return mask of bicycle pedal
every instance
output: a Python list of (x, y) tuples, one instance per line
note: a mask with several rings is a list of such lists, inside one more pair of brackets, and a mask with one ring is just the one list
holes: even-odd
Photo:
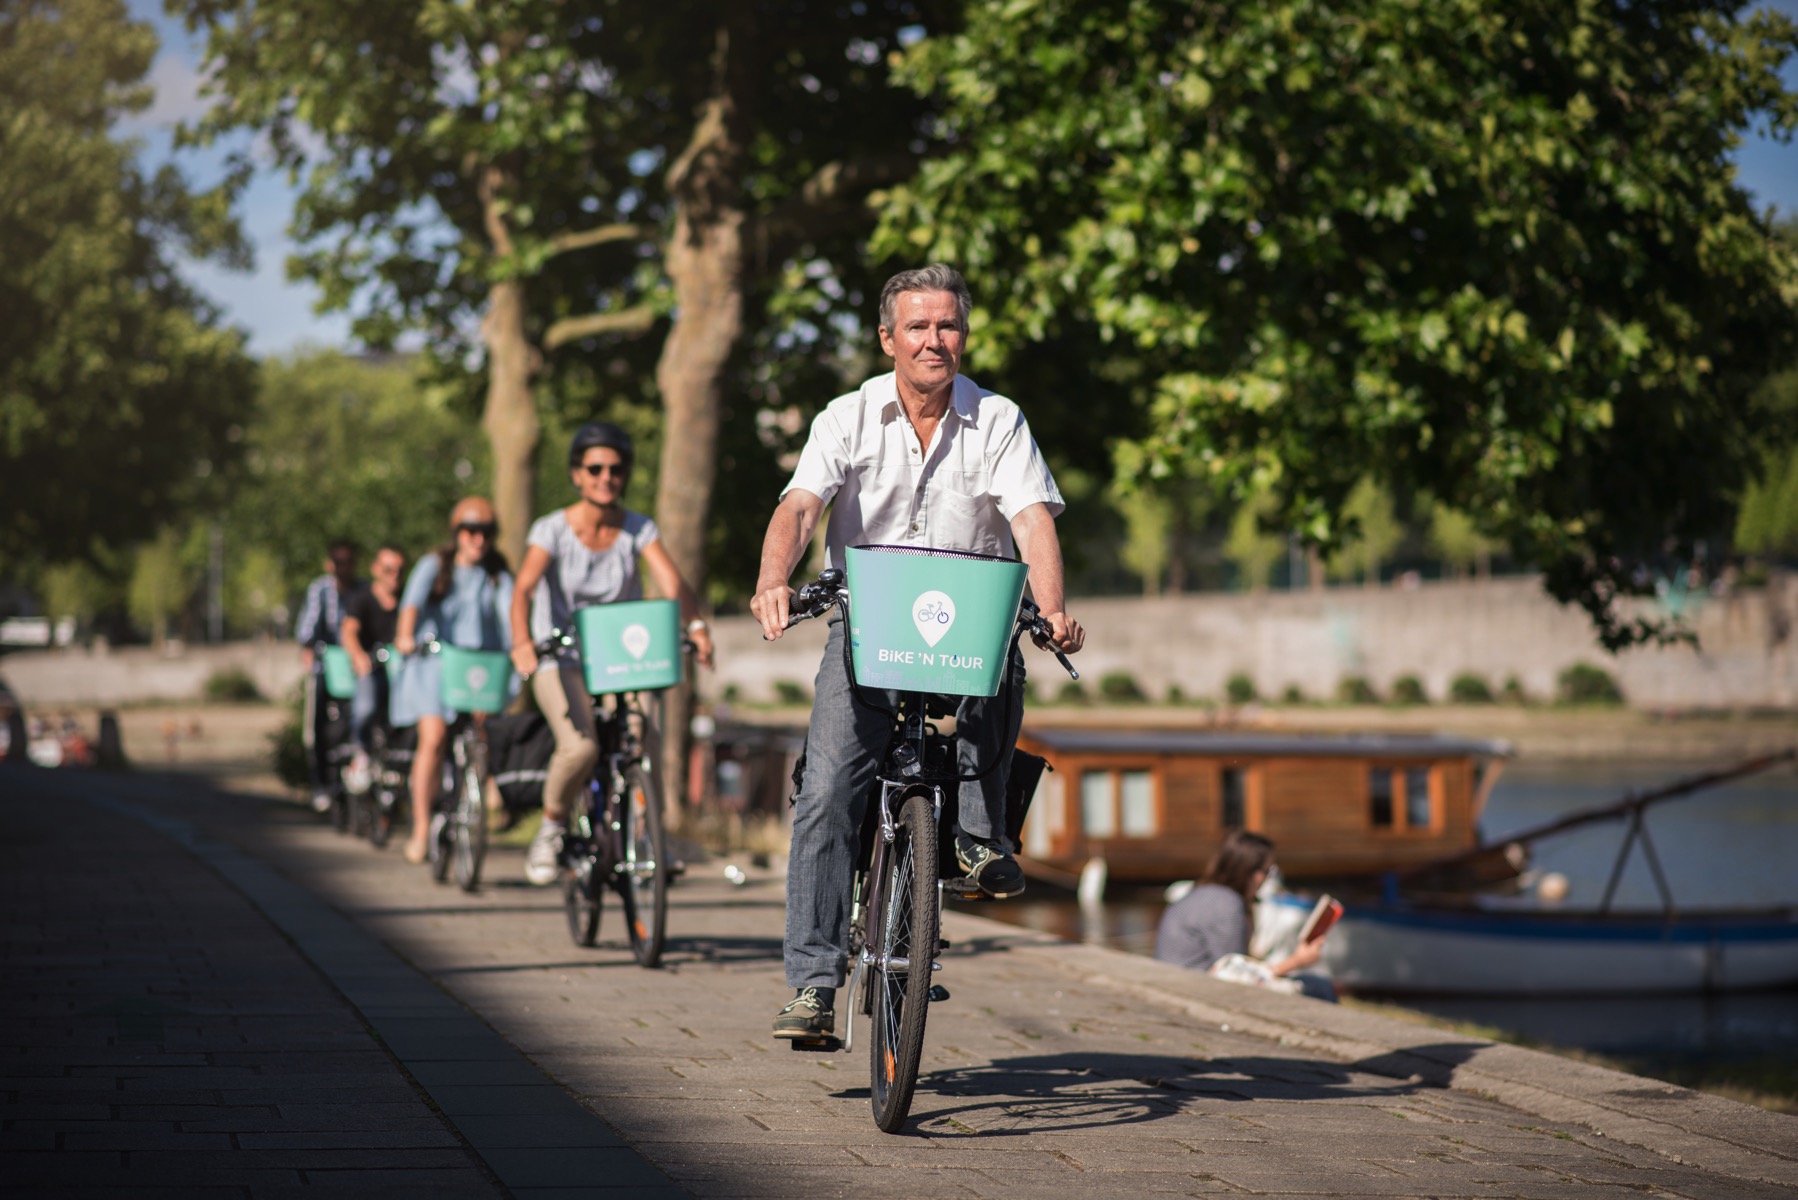
[(789, 1047), (795, 1051), (821, 1053), (831, 1053), (842, 1049), (843, 1042), (835, 1036), (826, 1037), (789, 1039)]
[(929, 993), (929, 999), (933, 1002), (941, 1002), (949, 1000), (952, 996), (946, 988), (939, 984), (931, 986)]

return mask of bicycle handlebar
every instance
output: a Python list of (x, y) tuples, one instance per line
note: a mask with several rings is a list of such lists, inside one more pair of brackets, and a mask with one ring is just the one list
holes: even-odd
[[(821, 573), (815, 580), (802, 586), (795, 595), (793, 608), (784, 626), (789, 629), (801, 622), (821, 616), (846, 600), (844, 571), (837, 568), (830, 568)], [(1020, 605), (1018, 624), (1022, 631), (1029, 633), (1046, 649), (1051, 649), (1058, 661), (1073, 680), (1080, 680), (1080, 675), (1065, 653), (1048, 642), (1053, 636), (1052, 629), (1034, 602), (1026, 597)]]

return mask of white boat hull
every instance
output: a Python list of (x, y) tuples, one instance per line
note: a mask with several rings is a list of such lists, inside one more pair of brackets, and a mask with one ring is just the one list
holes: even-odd
[(1798, 985), (1798, 913), (1745, 916), (1697, 915), (1670, 921), (1655, 918), (1478, 912), (1463, 913), (1352, 909), (1326, 939), (1323, 961), (1338, 984), (1349, 991), (1536, 996), (1617, 993), (1645, 994), (1756, 989)]

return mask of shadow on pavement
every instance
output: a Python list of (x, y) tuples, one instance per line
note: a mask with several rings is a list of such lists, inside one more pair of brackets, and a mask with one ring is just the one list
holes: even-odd
[[(1446, 1075), (1484, 1045), (1470, 1042), (1436, 1044), (1347, 1064), (1315, 1059), (1253, 1056), (1210, 1059), (1086, 1052), (995, 1059), (991, 1063), (928, 1073), (919, 1079), (920, 1109), (927, 1106), (929, 1097), (969, 1101), (959, 1105), (918, 1112), (919, 1129), (950, 1121), (970, 1136), (1028, 1136), (1048, 1129), (1077, 1130), (1146, 1122), (1172, 1115), (1196, 1101), (1365, 1101), (1397, 1098), (1444, 1086), (1426, 1076)], [(1006, 1128), (972, 1128), (967, 1122), (983, 1116), (1028, 1123)], [(865, 1087), (836, 1093), (842, 1098), (867, 1096)]]

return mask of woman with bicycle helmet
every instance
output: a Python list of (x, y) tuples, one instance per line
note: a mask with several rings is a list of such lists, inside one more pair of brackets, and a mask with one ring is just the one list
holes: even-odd
[(576, 792), (590, 776), (599, 758), (593, 713), (578, 657), (571, 652), (541, 666), (534, 647), (554, 629), (572, 630), (575, 610), (591, 605), (643, 599), (640, 566), (647, 569), (661, 595), (679, 600), (682, 618), (702, 664), (711, 665), (712, 642), (697, 599), (661, 541), (653, 519), (624, 508), (621, 502), (635, 458), (632, 438), (612, 423), (592, 422), (575, 431), (567, 459), (578, 501), (533, 522), (510, 607), (512, 658), (521, 675), (526, 676), (557, 743), (544, 780), (544, 821), (527, 854), (526, 878), (542, 887), (555, 882), (566, 824)]
[(457, 503), (450, 518), (451, 541), (423, 557), (411, 572), (401, 597), (395, 644), (405, 658), (390, 698), (390, 722), (396, 728), (417, 725), (417, 741), (411, 775), (414, 821), (404, 857), (410, 862), (423, 862), (428, 854), (431, 815), (439, 791), (448, 725), (458, 715), (445, 709), (441, 697), (441, 660), (435, 655), (417, 655), (419, 645), (438, 640), (466, 649), (496, 651), (506, 648), (506, 622), (513, 595), (513, 578), (495, 544), (497, 524), (493, 505), (483, 497), (468, 497)]

